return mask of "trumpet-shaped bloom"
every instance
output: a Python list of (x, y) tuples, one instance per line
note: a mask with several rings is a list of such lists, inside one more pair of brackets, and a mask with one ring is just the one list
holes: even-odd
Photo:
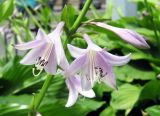
[(78, 73), (81, 75), (81, 79), (82, 89), (85, 90), (89, 90), (94, 86), (95, 82), (100, 82), (102, 81), (109, 85), (111, 87), (116, 89), (117, 88), (114, 74), (112, 68), (112, 66), (120, 66), (125, 64), (129, 62), (130, 60), (130, 54), (129, 54), (125, 56), (116, 56), (111, 54), (98, 46), (92, 42), (88, 35), (84, 34), (84, 38), (86, 41), (88, 45), (87, 49), (81, 49), (68, 44), (68, 48), (72, 56), (76, 58), (71, 64), (68, 69), (65, 73), (69, 76), (69, 75), (73, 75), (77, 73)]
[(120, 28), (108, 25), (104, 23), (98, 22), (92, 22), (90, 23), (95, 25), (111, 31), (113, 32), (125, 41), (137, 47), (145, 49), (145, 48), (149, 48), (149, 45), (147, 43), (145, 38), (136, 32), (131, 30), (127, 29)]
[(75, 76), (73, 76), (66, 79), (66, 84), (69, 90), (69, 95), (67, 103), (65, 106), (68, 107), (72, 106), (73, 105), (74, 105), (77, 100), (78, 96), (78, 92), (79, 93), (84, 96), (90, 98), (96, 97), (95, 96), (95, 94), (93, 90), (91, 89), (90, 89), (86, 91), (87, 90), (82, 90), (81, 81), (79, 76), (77, 75)]
[(62, 22), (60, 22), (57, 26), (55, 30), (51, 33), (47, 35), (40, 29), (39, 29), (36, 37), (34, 41), (29, 42), (16, 45), (15, 46), (16, 49), (22, 50), (26, 50), (31, 49), (26, 55), (20, 62), (22, 64), (27, 65), (31, 65), (35, 64), (35, 68), (33, 68), (33, 74), (34, 76), (38, 76), (42, 71), (44, 68), (47, 73), (54, 74), (56, 73), (56, 70), (57, 64), (61, 64), (60, 63), (63, 59), (64, 54), (63, 53), (63, 48), (62, 46), (60, 37), (62, 32), (62, 27), (63, 29), (64, 23)]
[[(68, 77), (69, 76), (65, 74), (67, 73), (64, 73), (64, 76), (67, 77), (65, 83), (66, 81), (66, 84), (69, 90), (69, 95), (67, 103), (65, 106), (68, 107), (72, 106), (73, 105), (74, 105), (78, 98), (78, 94), (80, 93), (82, 95), (86, 97), (91, 98), (95, 97), (95, 94), (93, 90), (92, 89), (86, 90), (82, 90), (81, 81), (79, 75), (71, 75)], [(60, 65), (61, 69), (65, 72), (65, 69), (66, 71), (69, 67), (69, 65), (68, 60), (67, 60), (65, 55), (64, 54), (63, 59), (60, 63)]]

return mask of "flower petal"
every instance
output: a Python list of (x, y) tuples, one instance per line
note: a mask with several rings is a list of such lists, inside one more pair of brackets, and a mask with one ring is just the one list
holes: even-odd
[(91, 49), (97, 51), (101, 51), (103, 49), (101, 48), (92, 42), (90, 38), (87, 34), (84, 34), (83, 36), (88, 45), (88, 49)]
[(75, 105), (75, 103), (77, 100), (78, 96), (78, 92), (70, 79), (69, 77), (67, 80), (66, 78), (66, 83), (69, 90), (69, 95), (67, 103), (65, 106), (66, 107), (71, 107), (74, 103)]
[(57, 64), (56, 60), (55, 51), (54, 47), (52, 47), (52, 50), (49, 57), (48, 62), (48, 63), (44, 68), (46, 72), (54, 75), (56, 72)]
[(97, 53), (96, 56), (96, 67), (98, 67), (102, 68), (104, 77), (103, 77), (100, 79), (106, 83), (106, 84), (115, 89), (117, 89), (117, 87), (115, 77), (113, 72), (112, 67), (104, 58), (100, 53)]
[(85, 63), (87, 58), (87, 57), (86, 53), (85, 55), (83, 55), (80, 57), (74, 60), (70, 65), (66, 71), (66, 75), (69, 77), (72, 75), (74, 75), (81, 70)]
[(36, 36), (35, 40), (45, 40), (50, 41), (46, 33), (41, 29), (39, 29)]
[(42, 46), (35, 48), (30, 51), (29, 50), (29, 54), (28, 52), (25, 57), (19, 62), (22, 64), (27, 65), (31, 65), (36, 63), (37, 57), (38, 59), (41, 55), (42, 57), (42, 55), (45, 51), (47, 47), (47, 44), (43, 44)]
[(125, 29), (112, 26), (99, 22), (91, 22), (91, 24), (94, 24), (100, 27), (104, 28), (113, 32), (123, 39), (125, 41), (137, 47), (145, 49), (146, 48), (150, 48), (145, 39), (145, 38), (136, 32), (128, 29)]
[(70, 52), (72, 57), (77, 58), (86, 53), (86, 49), (82, 49), (71, 45), (72, 44), (68, 44), (67, 46)]
[(44, 41), (40, 40), (36, 40), (29, 42), (20, 44), (14, 45), (15, 48), (21, 50), (26, 50), (38, 47), (44, 43)]
[(131, 54), (129, 54), (125, 56), (118, 56), (110, 54), (110, 53), (103, 50), (104, 51), (99, 52), (101, 53), (102, 56), (103, 54), (104, 59), (108, 61), (107, 62), (114, 66), (120, 66), (125, 64), (129, 62), (131, 58)]
[(81, 90), (79, 90), (79, 93), (84, 96), (90, 98), (94, 98), (95, 96), (95, 91), (94, 93), (93, 89), (91, 89), (87, 91)]
[[(94, 92), (91, 88), (86, 91), (87, 90), (82, 89), (81, 80), (80, 76), (78, 75), (74, 76), (76, 77), (71, 78), (73, 83), (74, 83), (77, 89), (80, 94), (86, 97), (91, 98), (95, 97), (95, 93)], [(90, 85), (90, 87), (91, 87), (91, 86)]]
[(81, 82), (82, 90), (84, 91), (88, 91), (92, 89), (92, 85), (90, 81), (86, 79), (88, 78), (84, 76), (81, 77)]
[(53, 40), (55, 44), (55, 50), (58, 64), (59, 65), (61, 60), (63, 60), (64, 54), (64, 52), (61, 40), (60, 36), (61, 36), (63, 25), (64, 27), (64, 23), (62, 22), (60, 22), (57, 26), (53, 33), (50, 35), (49, 34), (50, 39), (52, 35), (54, 38)]

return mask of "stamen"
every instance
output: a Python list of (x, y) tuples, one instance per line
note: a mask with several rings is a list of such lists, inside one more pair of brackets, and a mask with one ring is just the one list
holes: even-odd
[(95, 71), (98, 79), (97, 79), (99, 83), (103, 80), (101, 79), (104, 78), (107, 74), (107, 72), (104, 73), (103, 69), (102, 68), (97, 66), (96, 68), (95, 66)]
[[(39, 76), (43, 70), (44, 69), (39, 69), (36, 67), (34, 68), (32, 68), (32, 72), (35, 77)], [(36, 71), (37, 69), (39, 72), (37, 74), (35, 73)]]
[[(42, 72), (44, 68), (48, 63), (48, 61), (44, 61), (46, 60), (41, 58), (43, 57), (38, 57), (37, 61), (36, 59), (37, 63), (36, 62), (35, 66), (32, 70), (33, 75), (35, 76), (39, 76), (41, 72)], [(38, 70), (38, 74), (37, 72)]]

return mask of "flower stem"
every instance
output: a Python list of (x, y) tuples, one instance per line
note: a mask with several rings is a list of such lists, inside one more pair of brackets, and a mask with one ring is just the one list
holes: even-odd
[(144, 2), (146, 6), (147, 10), (151, 16), (150, 17), (150, 22), (151, 22), (153, 26), (153, 30), (158, 43), (159, 44), (160, 43), (158, 34), (157, 29), (157, 27), (153, 18), (154, 18), (153, 13), (151, 8), (148, 4), (148, 1), (146, 0), (144, 0)]
[(42, 27), (35, 17), (33, 15), (30, 10), (26, 7), (24, 7), (26, 12), (27, 12), (35, 24), (37, 26), (39, 26), (37, 27), (42, 29)]
[(70, 30), (71, 35), (72, 34), (76, 32), (83, 18), (87, 12), (91, 3), (92, 3), (92, 0), (87, 0), (86, 3), (85, 3), (83, 8), (76, 20)]
[(47, 90), (53, 78), (52, 75), (47, 75), (47, 77), (41, 89), (39, 94), (36, 96), (35, 97), (35, 98), (32, 103), (31, 106), (31, 113), (30, 111), (29, 116), (36, 116), (37, 110), (39, 106), (45, 95), (45, 93)]

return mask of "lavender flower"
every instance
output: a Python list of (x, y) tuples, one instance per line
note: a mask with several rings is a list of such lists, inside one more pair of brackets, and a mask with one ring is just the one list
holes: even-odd
[(84, 38), (86, 41), (88, 45), (87, 49), (81, 49), (68, 44), (68, 48), (71, 54), (74, 58), (76, 58), (71, 64), (66, 72), (65, 72), (68, 77), (77, 73), (78, 73), (81, 75), (81, 79), (82, 89), (86, 91), (91, 89), (97, 81), (100, 82), (102, 81), (109, 85), (111, 87), (115, 89), (117, 89), (115, 78), (112, 68), (112, 66), (120, 66), (125, 64), (129, 62), (130, 60), (130, 55), (132, 54), (129, 54), (125, 56), (116, 56), (111, 54), (98, 46), (92, 42), (88, 35), (84, 34)]
[(75, 75), (77, 76), (70, 77), (66, 79), (66, 83), (69, 90), (69, 95), (67, 103), (65, 106), (68, 107), (72, 106), (73, 105), (74, 105), (77, 100), (78, 96), (78, 92), (79, 93), (84, 96), (90, 98), (96, 97), (95, 96), (95, 94), (93, 90), (92, 89), (85, 91), (86, 90), (82, 90), (81, 81), (79, 75)]
[[(35, 68), (33, 68), (33, 74), (34, 76), (38, 76), (42, 71), (44, 68), (47, 73), (54, 74), (56, 73), (56, 68), (58, 63), (59, 65), (61, 60), (62, 62), (64, 54), (63, 53), (63, 48), (61, 43), (61, 39), (60, 38), (62, 29), (64, 25), (63, 21), (62, 23), (61, 21), (57, 26), (55, 30), (51, 33), (47, 35), (40, 29), (39, 29), (36, 37), (34, 41), (29, 42), (16, 45), (15, 44), (15, 48), (20, 50), (24, 50), (33, 49), (19, 62), (22, 64), (27, 65), (31, 65), (35, 64)], [(37, 72), (39, 73), (36, 73)]]
[(95, 25), (111, 31), (115, 33), (116, 34), (125, 41), (137, 47), (145, 49), (148, 48), (150, 48), (146, 41), (146, 39), (142, 36), (136, 32), (131, 30), (127, 29), (120, 28), (108, 25), (104, 23), (98, 22), (92, 22), (90, 23)]
[[(96, 97), (95, 96), (95, 94), (93, 90), (92, 89), (86, 90), (82, 90), (81, 82), (80, 77), (79, 75), (69, 75), (69, 76), (64, 73), (65, 78), (66, 76), (66, 81), (65, 81), (67, 86), (69, 90), (69, 95), (67, 103), (65, 106), (68, 107), (72, 107), (70, 106), (74, 105), (77, 100), (78, 96), (79, 93), (84, 96), (90, 98)], [(67, 59), (65, 55), (64, 54), (63, 59), (60, 63), (59, 65), (64, 72), (67, 70), (68, 70), (69, 66), (68, 60)], [(64, 51), (61, 52), (64, 53)]]

